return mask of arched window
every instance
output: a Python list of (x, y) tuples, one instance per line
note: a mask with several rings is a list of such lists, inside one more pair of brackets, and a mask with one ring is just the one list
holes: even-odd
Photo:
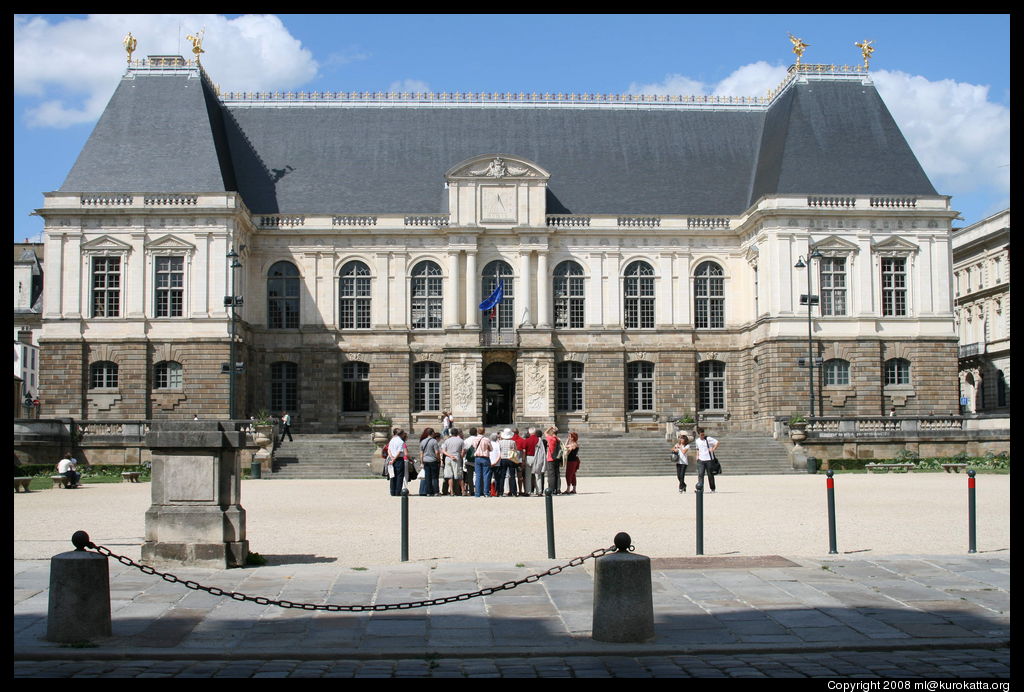
[(848, 361), (841, 359), (830, 359), (823, 364), (823, 372), (824, 384), (827, 386), (846, 386), (850, 384), (849, 374), (850, 366)]
[(118, 388), (118, 364), (108, 361), (101, 361), (92, 364), (90, 367), (90, 389), (105, 388)]
[(894, 358), (885, 361), (884, 368), (884, 385), (910, 385), (910, 362), (901, 358)]
[(154, 367), (154, 389), (181, 389), (183, 386), (183, 370), (180, 363), (172, 361), (164, 361), (157, 363)]
[(484, 300), (491, 295), (497, 287), (500, 280), (503, 286), (503, 298), (485, 319), (485, 325), (489, 326), (491, 330), (512, 330), (514, 323), (514, 284), (512, 267), (507, 263), (501, 260), (495, 260), (486, 265), (481, 274), (481, 296)]
[(369, 384), (369, 364), (362, 362), (353, 361), (344, 363), (342, 367), (342, 412), (366, 412), (370, 410)]
[(553, 286), (553, 301), (555, 328), (559, 329), (570, 328), (584, 328), (584, 273), (582, 267), (574, 261), (564, 261), (557, 265), (554, 271)]
[(583, 410), (583, 373), (584, 367), (582, 363), (570, 361), (558, 363), (556, 370), (556, 407), (557, 411), (571, 412)]
[(654, 409), (654, 364), (646, 361), (635, 361), (627, 364), (627, 411), (650, 411)]
[(441, 269), (434, 261), (422, 261), (413, 267), (411, 278), (411, 329), (433, 329), (442, 327), (443, 286)]
[(270, 409), (272, 413), (276, 414), (282, 411), (296, 411), (298, 407), (298, 365), (292, 362), (284, 361), (279, 361), (271, 364), (270, 373)]
[(725, 388), (725, 362), (711, 360), (698, 363), (698, 385), (699, 393), (698, 408), (703, 411), (712, 410), (723, 410), (725, 406), (724, 398)]
[(707, 261), (700, 264), (697, 268), (694, 276), (695, 328), (724, 328), (724, 273), (720, 265), (714, 262)]
[(430, 361), (415, 363), (413, 370), (413, 394), (412, 411), (439, 411), (441, 407), (440, 399), (441, 369), (440, 364)]
[(626, 329), (641, 328), (653, 328), (655, 324), (655, 298), (654, 271), (650, 265), (642, 261), (636, 261), (627, 266), (624, 275), (624, 325)]
[(365, 263), (358, 261), (350, 261), (343, 266), (340, 273), (339, 294), (339, 328), (344, 329), (366, 329), (371, 327), (371, 284), (370, 271)]
[(274, 264), (269, 270), (267, 282), (268, 328), (298, 328), (299, 324), (300, 297), (300, 282), (298, 269), (291, 263), (283, 260)]

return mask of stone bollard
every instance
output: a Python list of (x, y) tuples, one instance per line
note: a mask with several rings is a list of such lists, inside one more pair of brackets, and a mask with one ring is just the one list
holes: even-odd
[(629, 553), (631, 539), (628, 534), (618, 533), (614, 541), (618, 551), (598, 558), (595, 563), (593, 620), (592, 627), (592, 638), (598, 641), (619, 643), (647, 641), (655, 637), (650, 557)]
[(93, 545), (88, 541), (88, 535), (80, 531), (72, 537), (77, 549), (57, 555), (51, 559), (46, 640), (59, 643), (80, 643), (111, 636), (111, 620), (109, 574), (107, 558), (97, 553), (85, 552), (84, 547)]

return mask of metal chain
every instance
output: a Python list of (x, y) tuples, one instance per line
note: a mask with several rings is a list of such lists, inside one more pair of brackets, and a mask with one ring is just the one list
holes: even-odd
[(474, 592), (428, 600), (405, 603), (364, 605), (341, 605), (301, 603), (257, 597), (213, 587), (204, 586), (193, 581), (180, 579), (172, 574), (159, 571), (152, 567), (138, 563), (128, 557), (115, 554), (107, 548), (90, 543), (86, 547), (92, 548), (104, 556), (114, 558), (123, 564), (137, 568), (144, 573), (158, 576), (171, 583), (180, 583), (189, 589), (205, 591), (215, 596), (228, 596), (234, 600), (255, 602), (260, 605), (270, 605), (286, 608), (296, 608), (306, 610), (323, 610), (331, 612), (356, 612), (400, 610), (434, 606), (490, 595), (500, 591), (513, 589), (522, 584), (535, 582), (544, 577), (557, 574), (567, 568), (581, 566), (586, 560), (597, 558), (607, 554), (617, 552), (616, 546), (595, 550), (591, 554), (574, 558), (566, 564), (553, 567), (544, 572), (513, 581), (506, 582), (498, 586), (485, 588)]

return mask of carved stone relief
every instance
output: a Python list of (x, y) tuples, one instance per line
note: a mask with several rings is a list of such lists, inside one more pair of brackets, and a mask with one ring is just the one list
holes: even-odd
[(545, 417), (549, 416), (548, 383), (548, 366), (546, 362), (535, 360), (529, 362), (524, 378), (525, 382), (525, 409), (524, 413), (528, 416), (538, 416)]
[(457, 418), (461, 416), (473, 417), (476, 413), (476, 376), (474, 364), (453, 362), (450, 367), (452, 414)]

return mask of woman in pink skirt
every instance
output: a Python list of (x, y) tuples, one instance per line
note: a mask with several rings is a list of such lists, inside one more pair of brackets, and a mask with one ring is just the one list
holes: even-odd
[(569, 432), (566, 447), (566, 473), (567, 494), (576, 494), (576, 477), (580, 462), (578, 457), (579, 451), (578, 434), (575, 432)]

